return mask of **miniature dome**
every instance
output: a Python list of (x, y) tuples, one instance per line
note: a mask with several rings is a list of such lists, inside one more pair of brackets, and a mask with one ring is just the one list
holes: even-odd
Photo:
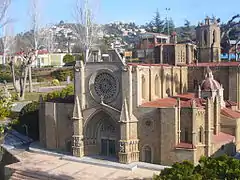
[(219, 82), (214, 79), (212, 72), (208, 66), (207, 72), (205, 77), (205, 81), (204, 79), (201, 85), (201, 90), (206, 91), (212, 91), (216, 90), (221, 89), (221, 86)]

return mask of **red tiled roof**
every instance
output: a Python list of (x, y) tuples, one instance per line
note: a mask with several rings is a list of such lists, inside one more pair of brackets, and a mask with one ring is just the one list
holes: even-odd
[[(50, 53), (46, 50), (38, 50), (38, 54), (47, 54)], [(15, 52), (15, 55), (21, 55), (25, 53), (21, 51), (20, 51), (19, 52)]]
[(183, 94), (178, 94), (175, 96), (176, 98), (185, 99), (190, 99), (195, 98), (195, 93), (187, 93)]
[(179, 148), (188, 149), (195, 149), (196, 148), (193, 144), (189, 143), (181, 142), (179, 144), (175, 146), (175, 148)]
[(223, 67), (221, 66), (227, 66), (225, 67), (230, 66), (236, 66), (240, 65), (240, 62), (236, 62), (237, 61), (233, 62), (217, 62), (203, 63), (197, 63), (189, 64), (186, 66), (193, 67), (215, 67), (219, 66)]
[(170, 97), (166, 97), (168, 98), (164, 98), (153, 101), (147, 102), (142, 104), (142, 107), (157, 107), (155, 108), (160, 107), (167, 107), (165, 108), (169, 107), (173, 107), (176, 106), (177, 102), (177, 99)]
[(129, 66), (166, 66), (170, 67), (172, 65), (166, 64), (155, 64), (141, 63), (128, 63)]
[(231, 118), (240, 118), (240, 112), (235, 111), (229, 108), (225, 108), (221, 109), (221, 114)]
[(235, 136), (233, 136), (229, 134), (221, 132), (220, 131), (218, 135), (213, 135), (212, 139), (213, 141), (213, 143), (227, 143), (231, 142), (235, 140)]
[(181, 107), (191, 107), (193, 103), (193, 100), (195, 100), (197, 108), (198, 107), (204, 107), (204, 104), (206, 100), (193, 97), (196, 95), (193, 93), (188, 93), (184, 94), (179, 94), (173, 97), (169, 97), (155, 100), (156, 101), (152, 101), (144, 103), (140, 106), (145, 107), (149, 107), (162, 108), (175, 107), (177, 104), (177, 98), (180, 98), (180, 103)]
[[(185, 66), (192, 67), (219, 67), (217, 66), (222, 67), (236, 66), (240, 66), (240, 62), (239, 62), (233, 61), (235, 62), (217, 62), (203, 63), (199, 63), (185, 64)], [(166, 64), (158, 64), (142, 63), (128, 63), (128, 65), (135, 66), (166, 66), (170, 67), (174, 65)], [(165, 44), (163, 45), (168, 45), (166, 44)]]
[(225, 101), (226, 107), (228, 107), (237, 106), (237, 103), (229, 100), (227, 100)]
[(206, 100), (198, 98), (195, 98), (191, 99), (187, 101), (181, 101), (181, 107), (192, 107), (193, 103), (193, 99), (194, 101), (195, 99), (196, 107), (203, 108), (204, 107), (204, 103)]

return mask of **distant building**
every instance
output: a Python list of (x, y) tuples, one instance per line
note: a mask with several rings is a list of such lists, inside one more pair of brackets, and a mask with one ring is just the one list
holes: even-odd
[[(44, 50), (39, 50), (37, 60), (32, 63), (32, 66), (35, 67), (53, 66), (60, 67), (64, 65), (63, 58), (66, 54), (67, 53), (49, 53), (48, 51)], [(20, 64), (22, 58), (18, 52), (16, 54), (15, 52), (14, 61), (15, 63), (19, 63)], [(3, 54), (0, 54), (0, 64), (3, 64)], [(9, 57), (5, 58), (8, 59)]]

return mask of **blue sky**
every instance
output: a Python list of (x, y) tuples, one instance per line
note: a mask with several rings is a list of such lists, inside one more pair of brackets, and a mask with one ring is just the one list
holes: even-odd
[[(170, 8), (169, 15), (174, 21), (177, 27), (183, 24), (185, 19), (190, 20), (192, 24), (197, 24), (198, 21), (202, 20), (207, 15), (212, 16), (213, 14), (221, 18), (222, 21), (226, 21), (233, 15), (240, 13), (239, 0), (231, 0), (231, 4), (228, 8), (225, 3), (221, 3), (222, 0), (163, 0), (98, 0), (100, 4), (98, 10), (97, 21), (100, 23), (106, 23), (116, 21), (121, 21), (128, 22), (133, 21), (137, 24), (144, 24), (148, 21), (152, 19), (157, 8), (158, 9), (162, 18), (165, 18), (166, 14), (165, 8)], [(42, 18), (42, 24), (54, 23), (58, 23), (60, 20), (64, 20), (66, 22), (73, 22), (73, 7), (75, 0), (41, 0)], [(29, 0), (13, 0), (13, 3), (11, 7), (10, 13), (14, 20), (14, 32), (21, 32), (29, 28), (29, 13), (28, 15), (29, 8)]]

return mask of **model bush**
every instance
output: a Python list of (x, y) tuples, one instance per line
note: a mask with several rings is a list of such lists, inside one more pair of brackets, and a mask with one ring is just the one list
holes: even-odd
[[(12, 98), (10, 94), (7, 90), (5, 86), (5, 89), (1, 89), (0, 92), (0, 121), (5, 121), (8, 117), (9, 119), (9, 117), (11, 113), (12, 102)], [(0, 134), (1, 138), (4, 132), (5, 128), (8, 128), (9, 127), (8, 123), (4, 122), (3, 122), (1, 123), (0, 124)]]
[(60, 98), (63, 99), (68, 96), (73, 95), (74, 95), (74, 88), (73, 84), (68, 85), (65, 89), (64, 87), (61, 91), (55, 91), (48, 93), (45, 97), (44, 95), (44, 100), (48, 101), (54, 99)]
[(21, 111), (20, 112), (18, 119), (15, 124), (12, 125), (12, 128), (23, 134), (25, 134), (27, 135), (34, 140), (39, 140), (39, 120), (38, 116), (39, 108), (39, 102), (32, 102), (23, 107)]
[(152, 178), (155, 180), (239, 180), (240, 178), (240, 161), (234, 158), (224, 155), (226, 156), (221, 156), (216, 158), (210, 157), (202, 157), (199, 162), (198, 166), (194, 166), (191, 162), (185, 161), (181, 163), (175, 163), (171, 168), (167, 168), (162, 171), (161, 171), (160, 175), (156, 175)]
[(12, 77), (10, 69), (8, 66), (0, 65), (0, 82), (3, 83), (4, 81), (11, 82), (12, 82)]
[(51, 83), (53, 86), (59, 86), (60, 84), (59, 80), (57, 79), (53, 79)]
[(66, 54), (63, 58), (63, 62), (66, 63), (71, 63), (71, 62), (75, 61), (75, 60), (74, 56), (70, 54)]
[(72, 80), (73, 76), (73, 69), (58, 69), (60, 70), (53, 71), (51, 74), (51, 75), (54, 79), (58, 79), (60, 81), (66, 81), (68, 76), (70, 76)]

